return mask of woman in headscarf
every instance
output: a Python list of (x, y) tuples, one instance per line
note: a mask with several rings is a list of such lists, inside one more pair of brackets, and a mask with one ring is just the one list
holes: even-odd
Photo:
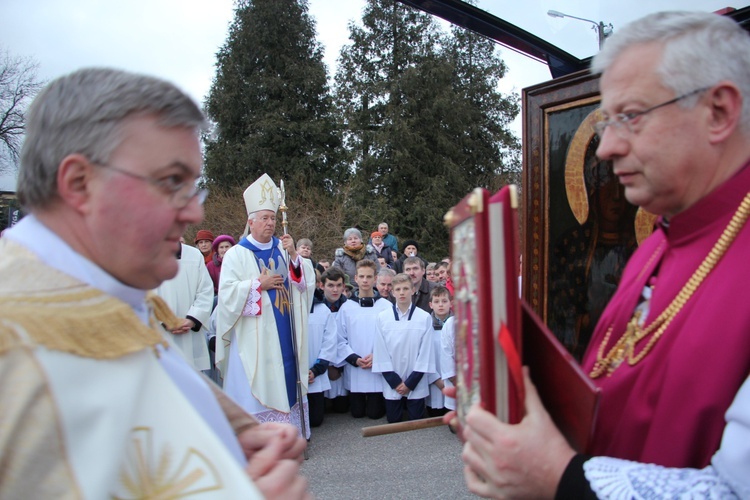
[(206, 265), (211, 261), (214, 253), (215, 253), (212, 249), (212, 245), (215, 239), (211, 231), (202, 229), (197, 232), (194, 242), (197, 248), (200, 250), (204, 257), (204, 261)]

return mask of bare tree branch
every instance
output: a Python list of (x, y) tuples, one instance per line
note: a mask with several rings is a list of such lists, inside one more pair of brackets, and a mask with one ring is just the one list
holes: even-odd
[(7, 172), (17, 167), (21, 146), (25, 130), (25, 111), (32, 99), (45, 83), (37, 80), (38, 63), (30, 57), (14, 57), (6, 50), (0, 48), (0, 173)]

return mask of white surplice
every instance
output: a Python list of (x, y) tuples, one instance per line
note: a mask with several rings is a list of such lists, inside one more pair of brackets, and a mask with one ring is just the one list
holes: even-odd
[[(336, 316), (337, 326), (339, 334), (338, 357), (338, 362), (343, 363), (350, 354), (356, 354), (361, 357), (365, 357), (373, 352), (374, 341), (376, 334), (375, 320), (381, 311), (389, 310), (392, 304), (385, 299), (380, 298), (374, 301), (373, 307), (362, 307), (357, 300), (349, 300), (341, 306)], [(365, 369), (345, 363), (344, 376), (344, 386), (349, 392), (364, 393), (382, 392), (382, 375), (373, 373), (372, 369)]]
[[(417, 371), (425, 374), (414, 389), (408, 393), (407, 399), (425, 399), (429, 394), (428, 374), (435, 372), (435, 366), (433, 354), (433, 331), (431, 315), (412, 304), (405, 314), (400, 312), (395, 305), (379, 314), (376, 321), (376, 334), (373, 355), (373, 373), (395, 372), (404, 382), (412, 372)], [(398, 400), (403, 397), (381, 376), (381, 385), (384, 397), (390, 400)]]
[[(445, 322), (441, 331), (440, 367), (441, 375), (446, 387), (453, 387), (453, 383), (449, 379), (456, 376), (455, 345), (455, 316), (451, 316)], [(444, 406), (452, 411), (456, 409), (455, 398), (445, 397)]]
[(183, 244), (179, 261), (179, 273), (173, 278), (162, 283), (155, 291), (170, 307), (177, 317), (181, 319), (191, 316), (201, 323), (203, 327), (198, 331), (189, 330), (186, 334), (175, 335), (170, 332), (165, 332), (185, 356), (186, 360), (197, 370), (206, 370), (210, 369), (209, 353), (206, 338), (206, 331), (212, 310), (213, 302), (213, 284), (204, 262), (203, 254), (196, 248)]
[[(330, 310), (324, 303), (315, 303), (308, 320), (308, 334), (309, 348), (308, 369), (312, 368), (317, 359), (327, 360), (331, 365), (336, 359), (336, 355), (338, 336), (334, 314)], [(327, 369), (323, 374), (316, 376), (312, 384), (308, 385), (308, 393), (318, 393), (323, 392), (331, 388)]]

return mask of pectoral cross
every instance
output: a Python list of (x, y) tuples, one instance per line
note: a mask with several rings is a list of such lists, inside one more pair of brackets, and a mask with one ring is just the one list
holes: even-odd
[(639, 339), (641, 329), (638, 323), (641, 315), (641, 311), (636, 311), (628, 323), (625, 332), (617, 344), (616, 349), (607, 365), (607, 370), (608, 374), (613, 373), (621, 364), (627, 355), (632, 355), (636, 343)]

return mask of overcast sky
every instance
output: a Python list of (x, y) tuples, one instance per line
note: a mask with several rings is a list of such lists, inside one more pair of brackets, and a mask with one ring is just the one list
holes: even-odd
[[(225, 40), (233, 15), (233, 0), (132, 0), (119, 2), (94, 0), (0, 0), (3, 4), (0, 19), (0, 46), (17, 56), (31, 56), (40, 63), (39, 78), (48, 80), (85, 66), (108, 66), (160, 76), (175, 82), (201, 103), (208, 92), (214, 72), (215, 54)], [(546, 15), (547, 10), (553, 9), (581, 17), (613, 23), (615, 27), (651, 11), (680, 7), (713, 10), (730, 5), (732, 0), (651, 0), (647, 2), (617, 2), (609, 0), (530, 0), (524, 2), (511, 2), (507, 0), (479, 0), (478, 6), (524, 28), (582, 58), (592, 55), (598, 48), (596, 36), (587, 23), (571, 19), (555, 19)], [(325, 59), (331, 75), (341, 45), (348, 42), (347, 23), (351, 20), (359, 21), (365, 0), (309, 0), (310, 12), (317, 22), (318, 38), (326, 48)], [(546, 66), (501, 47), (501, 52), (510, 69), (507, 77), (501, 84), (501, 90), (520, 92), (522, 88), (548, 80), (550, 76)], [(0, 190), (13, 190), (15, 183), (14, 177), (0, 178)], [(520, 137), (520, 119), (513, 127)], [(748, 0), (734, 0), (739, 8)]]

